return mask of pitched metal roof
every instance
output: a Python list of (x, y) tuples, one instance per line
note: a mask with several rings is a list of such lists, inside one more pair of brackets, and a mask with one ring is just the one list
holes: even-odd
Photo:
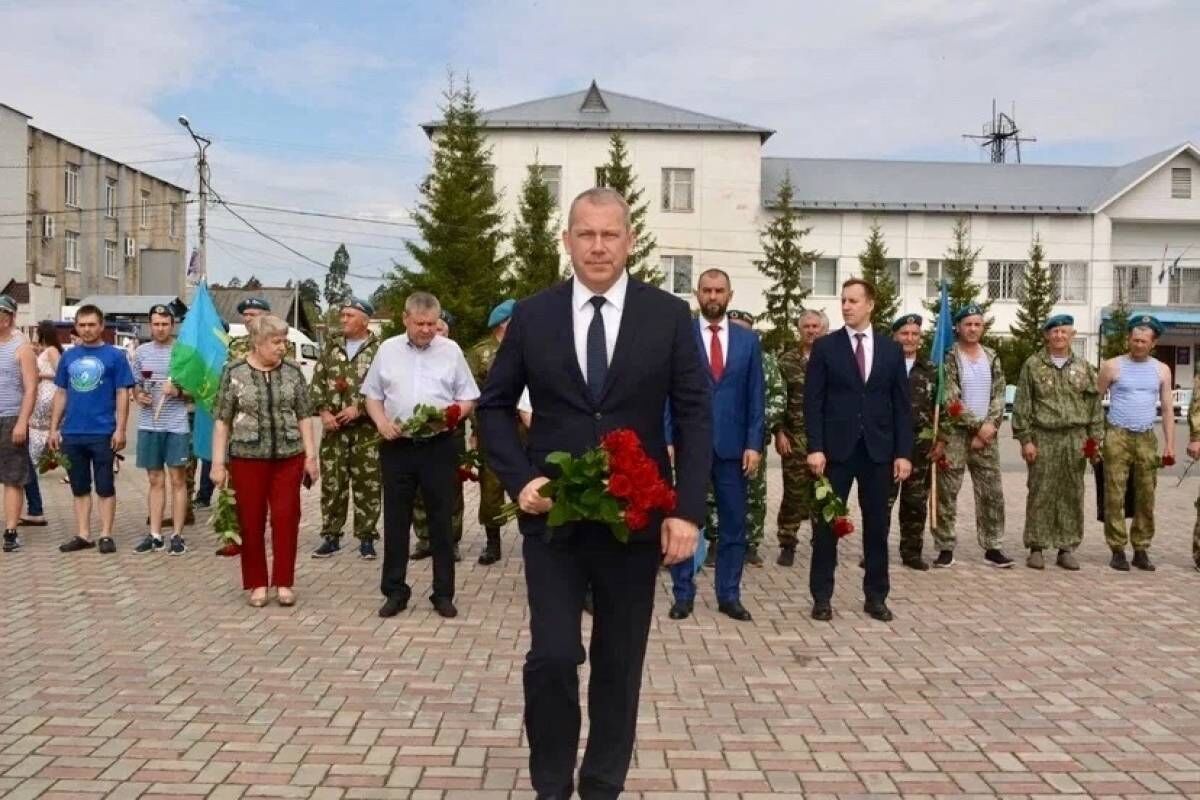
[(299, 303), (300, 319), (298, 324), (294, 317), (296, 308), (294, 288), (288, 287), (264, 287), (252, 289), (233, 287), (210, 285), (209, 292), (218, 313), (226, 323), (242, 323), (242, 316), (237, 310), (237, 305), (244, 299), (251, 297), (258, 297), (266, 300), (271, 308), (271, 312), (282, 319), (290, 325), (297, 326), (304, 330), (312, 330), (312, 320), (309, 320), (303, 303)]
[(1082, 214), (1097, 211), (1166, 161), (1187, 149), (1200, 157), (1200, 151), (1186, 143), (1121, 166), (1086, 166), (793, 158), (763, 158), (761, 192), (763, 206), (773, 207), (780, 182), (790, 174), (794, 192), (793, 207), (806, 209), (905, 210), (909, 211), (1068, 214)]
[[(481, 112), (480, 119), (484, 128), (623, 131), (701, 132), (718, 133), (756, 133), (763, 142), (773, 134), (772, 130), (687, 110), (653, 101), (600, 89), (594, 80), (587, 89), (571, 93)], [(423, 123), (422, 127), (429, 136), (444, 125), (443, 119)]]
[(95, 294), (85, 297), (78, 305), (94, 305), (99, 307), (104, 313), (106, 317), (119, 316), (148, 316), (150, 308), (156, 305), (165, 305), (186, 309), (186, 306), (177, 295), (119, 295)]

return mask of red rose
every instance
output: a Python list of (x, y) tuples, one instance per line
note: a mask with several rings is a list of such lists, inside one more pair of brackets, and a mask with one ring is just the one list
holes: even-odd
[(834, 520), (833, 526), (833, 531), (838, 538), (844, 537), (852, 533), (855, 529), (853, 522), (847, 517), (839, 517)]
[(1161, 461), (1162, 467), (1169, 467), (1174, 466), (1176, 462), (1174, 457), (1169, 455), (1163, 455)]
[(961, 416), (964, 410), (964, 407), (961, 401), (955, 400), (948, 405), (947, 410), (948, 415), (952, 418), (957, 418)]
[(951, 469), (950, 464), (947, 457), (943, 455), (943, 456), (938, 459), (937, 464), (939, 470), (945, 471)]
[(340, 393), (344, 393), (348, 390), (349, 386), (347, 380), (343, 377), (339, 377), (335, 382), (335, 387), (336, 391)]
[(614, 497), (620, 499), (625, 499), (630, 497), (633, 490), (633, 486), (632, 482), (626, 475), (617, 473), (611, 476), (608, 485), (608, 491)]
[(1088, 437), (1084, 444), (1083, 453), (1086, 458), (1091, 459), (1097, 455), (1099, 451), (1099, 444), (1094, 438)]
[(657, 509), (668, 513), (674, 511), (677, 503), (677, 493), (664, 483), (657, 487), (656, 495), (654, 505)]
[(649, 517), (647, 513), (639, 509), (627, 509), (625, 513), (625, 520), (627, 525), (631, 531), (636, 531), (646, 527), (649, 523)]
[(458, 404), (454, 404), (445, 408), (444, 418), (447, 428), (452, 429), (456, 428), (461, 420), (462, 416), (461, 408)]

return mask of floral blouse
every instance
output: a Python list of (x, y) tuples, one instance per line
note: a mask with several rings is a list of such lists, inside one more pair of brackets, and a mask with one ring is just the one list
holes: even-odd
[(229, 428), (229, 456), (236, 458), (267, 459), (289, 458), (304, 451), (300, 424), (314, 413), (305, 379), (299, 365), (286, 359), (270, 371), (263, 371), (250, 366), (244, 358), (230, 363), (223, 373), (214, 411), (215, 419), (226, 423)]

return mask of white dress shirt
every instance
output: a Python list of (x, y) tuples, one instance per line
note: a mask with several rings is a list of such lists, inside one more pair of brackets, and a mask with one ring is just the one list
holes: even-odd
[(411, 417), (416, 406), (422, 404), (443, 408), (456, 402), (476, 400), (480, 393), (461, 349), (453, 340), (437, 335), (426, 348), (419, 348), (411, 344), (406, 334), (388, 339), (381, 344), (364, 380), (361, 391), (365, 397), (382, 402), (389, 419), (403, 421)]
[(905, 359), (906, 365), (906, 374), (911, 374), (911, 370), (915, 364), (916, 358), (914, 357), (910, 358), (906, 357)]
[(858, 332), (864, 334), (862, 341), (865, 359), (865, 375), (868, 380), (870, 378), (873, 362), (874, 343), (872, 326), (868, 323), (865, 329), (860, 331), (856, 331), (847, 325), (845, 329), (849, 338), (852, 353), (856, 350), (858, 342), (856, 335)]
[(701, 316), (698, 321), (705, 357), (711, 369), (712, 339), (712, 332), (708, 326), (716, 323), (719, 327), (717, 336), (720, 343), (724, 368), (729, 363), (729, 325), (728, 316), (723, 316), (718, 322), (713, 323)]
[(518, 411), (532, 414), (533, 409), (531, 403), (529, 390), (527, 386), (523, 391), (516, 406)]
[[(575, 349), (580, 369), (586, 381), (587, 377), (587, 333), (595, 312), (590, 302), (595, 294), (580, 282), (578, 278), (574, 278), (572, 292), (572, 314)], [(602, 296), (608, 301), (600, 308), (605, 328), (607, 362), (611, 364), (623, 312), (628, 285), (628, 274), (624, 270), (618, 280)]]

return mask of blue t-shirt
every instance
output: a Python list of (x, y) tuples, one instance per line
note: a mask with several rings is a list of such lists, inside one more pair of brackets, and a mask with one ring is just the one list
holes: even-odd
[(65, 415), (61, 430), (64, 435), (83, 435), (110, 436), (116, 431), (116, 393), (118, 389), (133, 387), (134, 381), (125, 351), (104, 343), (97, 346), (77, 345), (66, 350), (60, 359), (55, 380), (57, 386), (66, 390), (67, 396)]

